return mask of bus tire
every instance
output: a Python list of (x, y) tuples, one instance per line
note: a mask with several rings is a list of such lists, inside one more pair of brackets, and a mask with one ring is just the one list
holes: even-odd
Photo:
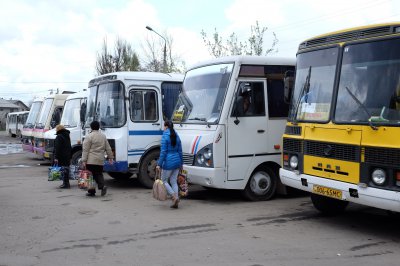
[(260, 166), (253, 172), (245, 188), (242, 192), (243, 196), (248, 200), (253, 201), (264, 201), (269, 200), (275, 195), (276, 191), (278, 175), (274, 171), (274, 170), (269, 167), (265, 166)]
[(349, 202), (327, 197), (320, 195), (311, 193), (311, 200), (315, 208), (323, 214), (327, 216), (330, 216), (339, 214), (343, 212), (346, 208)]
[(79, 166), (81, 162), (82, 156), (82, 150), (77, 150), (79, 151), (74, 152), (71, 159), (71, 164), (75, 166)]
[(153, 182), (154, 184), (156, 170), (157, 162), (160, 153), (159, 150), (153, 150), (146, 154), (141, 163), (139, 167), (139, 171), (138, 180), (143, 186), (150, 189), (153, 187)]

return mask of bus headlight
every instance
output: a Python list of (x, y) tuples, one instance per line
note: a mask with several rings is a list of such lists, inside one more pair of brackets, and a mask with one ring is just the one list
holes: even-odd
[(206, 167), (213, 167), (213, 147), (211, 143), (200, 150), (196, 153), (195, 162), (195, 166)]
[(380, 186), (384, 184), (386, 180), (386, 174), (384, 170), (379, 168), (376, 168), (372, 173), (372, 175), (371, 175), (373, 183)]
[(297, 155), (294, 155), (290, 157), (290, 159), (289, 163), (291, 168), (295, 170), (296, 168), (297, 170), (298, 164), (298, 159)]

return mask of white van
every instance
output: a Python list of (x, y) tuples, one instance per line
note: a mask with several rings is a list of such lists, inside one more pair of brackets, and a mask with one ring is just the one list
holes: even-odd
[(117, 72), (103, 75), (94, 79), (89, 82), (86, 118), (86, 135), (90, 130), (90, 123), (95, 120), (100, 122), (102, 131), (106, 136), (114, 153), (115, 163), (111, 165), (105, 163), (104, 169), (112, 178), (126, 178), (136, 174), (140, 182), (146, 187), (151, 188), (155, 177), (155, 169), (159, 153), (164, 120), (171, 117), (175, 105), (182, 86), (183, 75), (149, 72)]
[(43, 158), (45, 151), (44, 133), (53, 128), (60, 123), (60, 121), (65, 101), (70, 94), (71, 93), (65, 94), (54, 94), (47, 96), (43, 102), (42, 107), (35, 124), (32, 135), (33, 139), (33, 151), (39, 158)]
[[(84, 117), (86, 110), (86, 105), (87, 97), (88, 93), (86, 89), (85, 90), (69, 95), (65, 102), (64, 107), (61, 118), (60, 124), (64, 125), (66, 129), (70, 131), (70, 137), (72, 149), (72, 157), (71, 164), (77, 165), (81, 157), (82, 151), (82, 142)], [(56, 132), (55, 128), (54, 128), (44, 133), (45, 150), (44, 157), (46, 159), (53, 161), (54, 151), (54, 141), (56, 136)]]
[(21, 111), (19, 112), (12, 112), (7, 114), (6, 126), (6, 130), (8, 133), (10, 137), (21, 137), (23, 125), (26, 123), (27, 118), (29, 114), (29, 111)]
[(281, 148), (281, 137), (284, 131), (289, 106), (284, 101), (284, 78), (295, 71), (295, 59), (285, 58), (247, 56), (233, 56), (231, 57), (219, 58), (197, 64), (191, 67), (186, 73), (183, 85), (183, 90), (178, 100), (174, 113), (174, 127), (182, 142), (184, 165), (190, 183), (215, 188), (243, 190), (244, 196), (250, 200), (267, 200), (274, 196), (278, 188), (284, 189), (279, 180), (279, 175)]
[(29, 114), (25, 123), (23, 126), (22, 131), (22, 138), (21, 140), (22, 144), (22, 148), (24, 151), (33, 152), (33, 139), (32, 135), (35, 124), (41, 110), (42, 105), (44, 99), (40, 97), (34, 99), (32, 104), (30, 108)]

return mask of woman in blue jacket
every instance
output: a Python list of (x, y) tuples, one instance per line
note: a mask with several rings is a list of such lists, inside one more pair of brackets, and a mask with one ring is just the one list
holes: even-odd
[(160, 171), (160, 167), (162, 169), (161, 178), (164, 184), (169, 195), (171, 195), (173, 203), (170, 208), (178, 208), (179, 201), (179, 197), (177, 179), (179, 172), (183, 165), (181, 140), (180, 139), (173, 127), (173, 123), (170, 121), (164, 121), (164, 130), (163, 135), (161, 141), (161, 146), (160, 157), (157, 166), (157, 170)]

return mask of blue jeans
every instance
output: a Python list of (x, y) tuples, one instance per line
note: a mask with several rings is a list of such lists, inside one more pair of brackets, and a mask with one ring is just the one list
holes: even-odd
[(179, 168), (175, 169), (169, 170), (162, 169), (161, 176), (161, 178), (167, 191), (170, 196), (175, 195), (178, 199), (179, 197), (177, 180), (177, 177), (179, 173)]

